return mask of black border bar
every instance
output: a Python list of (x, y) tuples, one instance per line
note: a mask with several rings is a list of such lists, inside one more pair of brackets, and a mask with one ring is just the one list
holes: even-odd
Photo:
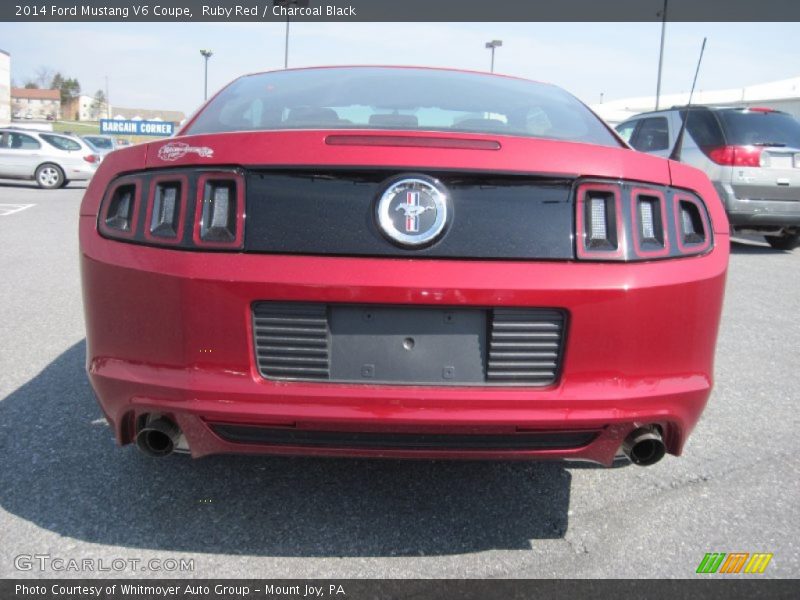
[[(674, 600), (680, 598), (719, 600), (755, 599), (776, 600), (796, 598), (797, 581), (755, 578), (738, 575), (725, 576), (703, 575), (693, 579), (669, 580), (538, 580), (531, 579), (453, 580), (378, 580), (374, 579), (342, 580), (285, 580), (129, 579), (0, 580), (0, 597), (4, 600), (166, 600), (310, 600), (315, 597), (325, 600), (428, 600), (499, 600), (564, 599), (620, 597), (654, 600)], [(24, 594), (17, 591), (18, 586), (36, 587), (46, 590), (44, 594)], [(146, 586), (160, 591), (123, 592), (123, 586)], [(305, 595), (308, 586), (324, 590), (320, 596)], [(208, 588), (208, 593), (188, 594), (187, 587), (195, 589)], [(88, 588), (86, 593), (66, 593), (82, 587)], [(216, 591), (218, 585), (233, 591)], [(163, 593), (169, 589), (179, 590), (174, 593)], [(279, 587), (282, 593), (273, 593)]]
[[(289, 17), (296, 22), (655, 22), (662, 19), (663, 0), (326, 0), (308, 0)], [(284, 21), (288, 18), (281, 1), (269, 0), (82, 0), (10, 0), (0, 3), (0, 21), (13, 22), (235, 22)], [(800, 2), (795, 0), (669, 0), (667, 15), (669, 22), (773, 22), (800, 21)]]

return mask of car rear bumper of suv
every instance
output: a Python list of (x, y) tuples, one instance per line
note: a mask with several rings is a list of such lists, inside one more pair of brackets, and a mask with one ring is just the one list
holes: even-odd
[[(610, 465), (626, 437), (637, 428), (655, 425), (661, 432), (668, 452), (678, 455), (707, 402), (712, 383), (713, 359), (727, 264), (727, 236), (718, 233), (714, 249), (704, 256), (637, 263), (591, 264), (572, 261), (484, 261), (198, 253), (120, 243), (98, 237), (95, 217), (82, 216), (80, 225), (87, 334), (87, 370), (98, 399), (120, 443), (132, 443), (142, 418), (160, 414), (176, 422), (185, 437), (185, 445), (194, 457), (220, 453), (254, 453), (421, 458), (517, 458), (582, 459)], [(400, 307), (555, 309), (565, 316), (563, 351), (556, 380), (545, 385), (450, 385), (274, 380), (262, 375), (254, 342), (254, 307), (263, 302)]]
[(715, 186), (725, 206), (731, 226), (736, 227), (754, 227), (767, 228), (800, 227), (800, 189), (797, 190), (797, 198), (765, 199), (753, 199), (737, 197), (733, 187), (729, 185), (715, 182)]

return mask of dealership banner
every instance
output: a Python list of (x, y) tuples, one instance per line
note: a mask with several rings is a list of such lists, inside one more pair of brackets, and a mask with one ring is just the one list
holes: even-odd
[[(197, 0), (162, 0), (155, 2), (123, 0), (18, 0), (0, 3), (0, 21), (80, 21), (247, 22), (292, 20), (296, 21), (451, 22), (515, 22), (522, 21), (641, 22), (662, 20), (665, 3), (661, 0), (560, 0), (556, 2), (525, 0), (366, 0), (219, 0), (212, 2)], [(701, 21), (800, 21), (800, 2), (796, 0), (668, 0), (666, 19), (670, 21), (692, 22)]]
[(0, 597), (4, 600), (88, 600), (92, 599), (113, 600), (313, 600), (399, 600), (403, 599), (426, 600), (516, 600), (603, 597), (645, 598), (649, 600), (673, 600), (678, 597), (714, 600), (762, 599), (777, 600), (796, 598), (796, 582), (791, 580), (729, 579), (659, 580), (495, 580), (384, 580), (370, 579), (348, 580), (182, 580), (178, 579), (146, 580), (112, 580), (65, 579), (61, 580), (0, 580)]
[(167, 137), (173, 135), (175, 130), (175, 123), (171, 122), (133, 119), (132, 120), (112, 119), (100, 119), (100, 133), (111, 135), (131, 135), (152, 136)]

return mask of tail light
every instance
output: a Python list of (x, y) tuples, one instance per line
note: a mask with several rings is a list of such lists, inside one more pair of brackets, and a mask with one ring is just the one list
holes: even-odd
[(89, 163), (93, 164), (99, 162), (99, 156), (94, 154), (90, 154), (85, 156), (82, 159)]
[(154, 177), (150, 183), (144, 234), (145, 239), (158, 243), (177, 244), (183, 239), (184, 225), (186, 218), (189, 182), (187, 177), (183, 175), (164, 175)]
[(113, 183), (106, 194), (101, 205), (98, 225), (100, 233), (106, 237), (126, 240), (147, 245), (163, 245), (189, 249), (199, 248), (217, 250), (238, 249), (242, 247), (244, 231), (244, 178), (236, 171), (202, 172), (199, 176), (178, 172), (164, 172), (153, 175), (148, 174), (123, 176)]
[(631, 191), (631, 211), (633, 227), (634, 250), (637, 256), (648, 258), (669, 255), (670, 245), (667, 226), (667, 203), (664, 193), (659, 190), (644, 188), (636, 188)]
[(704, 149), (705, 154), (715, 163), (719, 165), (726, 166), (757, 167), (761, 166), (761, 159), (763, 148), (755, 146), (732, 146), (713, 147)]
[(683, 254), (695, 254), (703, 252), (711, 245), (710, 228), (704, 205), (696, 197), (685, 194), (676, 194), (674, 201), (675, 205), (676, 225), (678, 245)]
[(100, 212), (99, 227), (100, 231), (108, 237), (123, 238), (130, 238), (134, 236), (136, 231), (138, 208), (140, 204), (141, 186), (137, 180), (124, 180), (118, 182), (110, 188)]
[(596, 183), (589, 183), (578, 186), (577, 193), (578, 215), (577, 221), (578, 253), (579, 258), (596, 259), (624, 259), (624, 229), (622, 225), (622, 215), (620, 199), (620, 189), (617, 185)]
[(696, 196), (686, 191), (657, 186), (643, 186), (620, 182), (590, 182), (580, 183), (576, 189), (576, 254), (580, 260), (594, 260), (631, 261), (695, 255), (708, 251), (712, 244), (710, 223), (704, 203)]
[(233, 178), (230, 173), (210, 173), (201, 175), (197, 183), (197, 194), (196, 213), (194, 239), (195, 245), (211, 247), (240, 247), (242, 242), (243, 215), (244, 211), (243, 181), (241, 177)]

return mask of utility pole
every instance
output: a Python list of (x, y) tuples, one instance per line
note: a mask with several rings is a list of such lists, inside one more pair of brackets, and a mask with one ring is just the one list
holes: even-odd
[(289, 41), (290, 23), (290, 18), (287, 14), (286, 22), (285, 35), (285, 46), (284, 65), (284, 69), (288, 68)]
[(111, 117), (111, 109), (109, 91), (109, 79), (107, 75), (105, 77), (105, 85), (106, 107), (106, 117), (110, 119)]
[(491, 50), (491, 59), (490, 72), (493, 73), (494, 71), (495, 53), (495, 49), (502, 46), (502, 40), (493, 40), (489, 42), (486, 42), (485, 47), (486, 48)]
[(662, 74), (663, 60), (665, 37), (665, 33), (667, 17), (667, 10), (668, 0), (664, 0), (663, 10), (661, 12), (662, 22), (658, 70), (655, 109), (659, 111), (660, 103), (661, 84)]
[(273, 0), (273, 6), (277, 7), (281, 7), (287, 10), (286, 15), (285, 40), (284, 57), (284, 69), (288, 68), (289, 45), (290, 23), (290, 15), (289, 11), (294, 8), (306, 8), (310, 5), (310, 0)]
[(201, 49), (200, 54), (204, 57), (205, 61), (204, 78), (204, 102), (208, 97), (208, 62), (212, 55), (213, 57), (213, 51), (206, 49)]

